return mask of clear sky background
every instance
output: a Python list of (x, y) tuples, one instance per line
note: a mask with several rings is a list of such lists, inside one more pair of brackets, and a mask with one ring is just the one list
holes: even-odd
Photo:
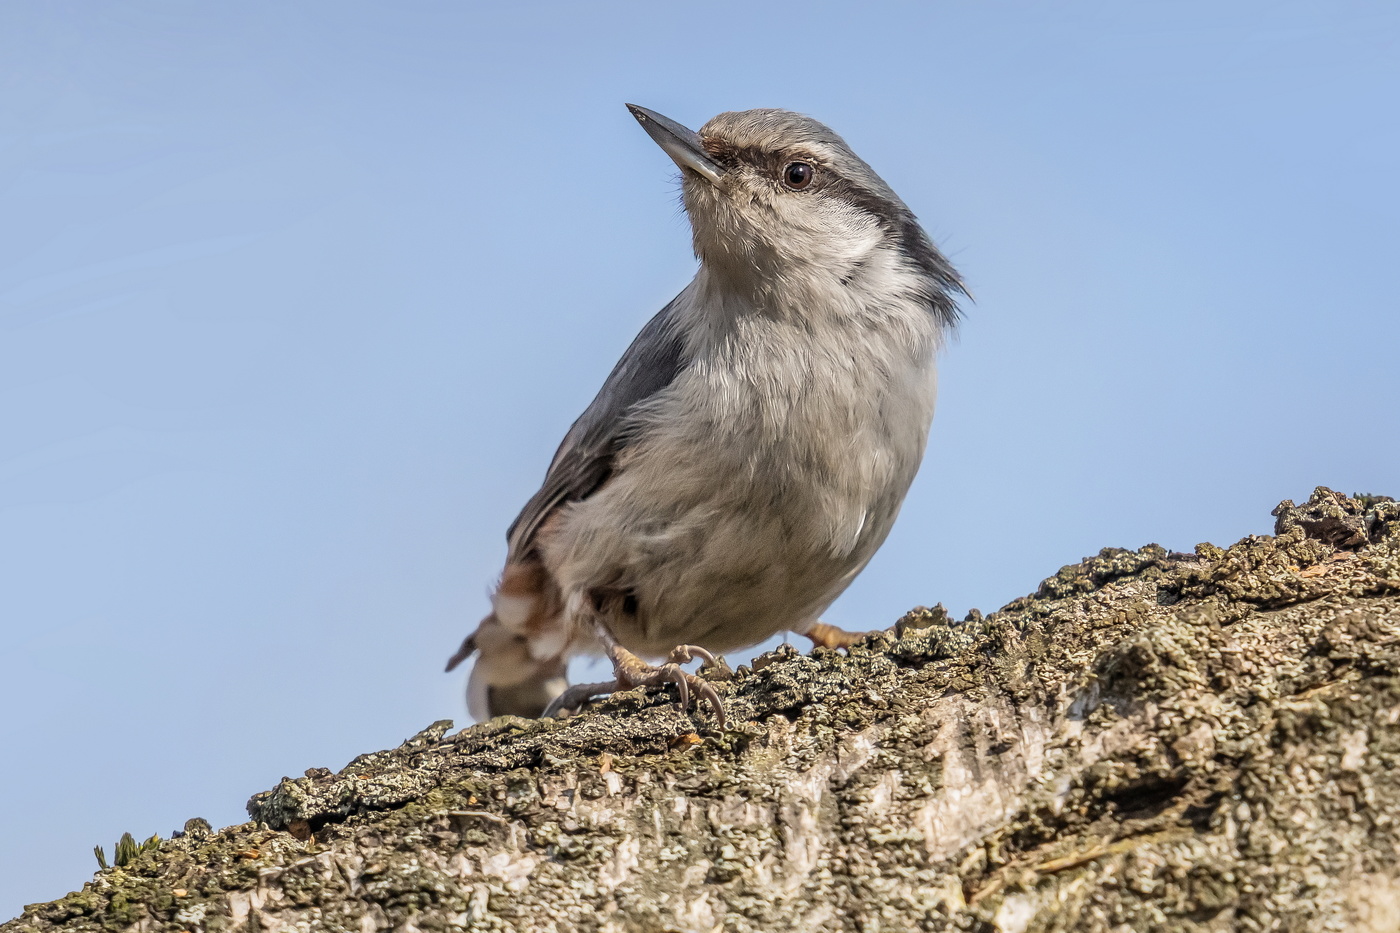
[(560, 3), (11, 1), (0, 6), (0, 746), (0, 919), (81, 886), (95, 868), (91, 846), (172, 831), (193, 815), (235, 824), (247, 797), (290, 775), (394, 744), (437, 718), (465, 720), (460, 677), (441, 665), (482, 614), (510, 520), (538, 482), (557, 442), (641, 324), (687, 282), (694, 266), (672, 166), (621, 105), (633, 101), (694, 126), (722, 110), (781, 105), (827, 121), (894, 186), (964, 273), (978, 299), (944, 358), (941, 402), (924, 468), (882, 553), (826, 618), (849, 628), (885, 626), (916, 603), (991, 611), (1101, 546), (1224, 544), (1271, 529), (1270, 508), (1317, 486), (1400, 495), (1400, 118), (1400, 12), (1393, 3)]

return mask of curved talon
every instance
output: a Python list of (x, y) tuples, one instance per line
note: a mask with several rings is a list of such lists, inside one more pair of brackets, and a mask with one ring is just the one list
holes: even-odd
[(718, 729), (723, 730), (726, 726), (727, 720), (722, 701), (718, 693), (710, 683), (699, 678), (695, 678), (697, 693), (710, 704), (717, 721)]
[(658, 670), (666, 680), (677, 684), (680, 708), (689, 711), (691, 688), (710, 705), (721, 730), (725, 727), (727, 720), (721, 699), (714, 687), (703, 678), (680, 669), (679, 665), (697, 658), (710, 665), (718, 664), (715, 656), (708, 650), (698, 646), (680, 645), (673, 649), (668, 658), (668, 663)]
[(682, 711), (688, 711), (690, 707), (690, 690), (688, 681), (692, 676), (678, 667), (675, 663), (668, 663), (660, 669), (667, 680), (676, 684), (679, 696), (678, 702)]

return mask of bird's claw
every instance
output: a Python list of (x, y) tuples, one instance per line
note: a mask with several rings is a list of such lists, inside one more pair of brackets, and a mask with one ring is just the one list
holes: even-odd
[(611, 683), (580, 684), (568, 688), (547, 707), (542, 715), (548, 718), (566, 710), (573, 710), (591, 698), (641, 686), (661, 686), (669, 683), (677, 686), (680, 709), (689, 711), (692, 692), (709, 704), (722, 730), (726, 726), (727, 719), (721, 697), (713, 686), (703, 679), (682, 669), (680, 665), (698, 658), (709, 664), (716, 664), (716, 659), (711, 652), (697, 646), (681, 645), (672, 651), (665, 662), (659, 666), (652, 666), (625, 649), (618, 649), (614, 657), (616, 681)]
[(620, 652), (616, 659), (616, 672), (620, 687), (649, 686), (673, 683), (677, 686), (679, 704), (682, 710), (689, 710), (692, 689), (710, 705), (721, 729), (726, 725), (726, 717), (721, 698), (713, 686), (701, 678), (682, 669), (680, 665), (698, 658), (712, 665), (716, 660), (712, 653), (698, 646), (680, 645), (672, 650), (665, 663), (658, 667), (651, 666), (629, 652)]
[(678, 704), (682, 710), (689, 711), (692, 689), (702, 699), (710, 705), (721, 729), (726, 725), (726, 717), (722, 701), (714, 686), (697, 675), (682, 670), (676, 663), (667, 663), (656, 669), (658, 675), (651, 681), (657, 683), (674, 683), (679, 691)]

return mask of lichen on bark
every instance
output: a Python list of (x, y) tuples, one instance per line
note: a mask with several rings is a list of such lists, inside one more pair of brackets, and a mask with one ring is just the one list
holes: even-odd
[(438, 722), (395, 749), (362, 756), (337, 773), (315, 768), (249, 801), (250, 822), (214, 832), (200, 825), (97, 876), (78, 893), (28, 909), (0, 933), (94, 930), (321, 930), (878, 931), (1397, 930), (1400, 922), (1400, 503), (1319, 489), (1305, 505), (1281, 504), (1274, 534), (1181, 555), (1153, 545), (1134, 551), (1110, 549), (1063, 570), (997, 613), (952, 622), (941, 610), (919, 609), (846, 653), (775, 651), (721, 684), (732, 723), (721, 733), (706, 713), (683, 714), (665, 690), (630, 690), (566, 721), (495, 720), (457, 732)]

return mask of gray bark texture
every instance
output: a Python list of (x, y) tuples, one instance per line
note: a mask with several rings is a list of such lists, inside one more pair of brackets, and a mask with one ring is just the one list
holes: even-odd
[(338, 773), (316, 768), (250, 800), (250, 822), (215, 832), (194, 820), (182, 836), (126, 851), (123, 862), (60, 901), (33, 905), (0, 932), (209, 930), (480, 931), (1114, 931), (1400, 930), (1400, 502), (1318, 490), (1307, 504), (1279, 506), (1275, 535), (1182, 552), (1109, 550), (1063, 570), (997, 613), (953, 622), (940, 610), (919, 609), (845, 653), (774, 651), (720, 684), (732, 724), (721, 733), (707, 711), (680, 712), (669, 689), (630, 690), (566, 721), (498, 719), (456, 732), (440, 721), (395, 749), (361, 756)]

